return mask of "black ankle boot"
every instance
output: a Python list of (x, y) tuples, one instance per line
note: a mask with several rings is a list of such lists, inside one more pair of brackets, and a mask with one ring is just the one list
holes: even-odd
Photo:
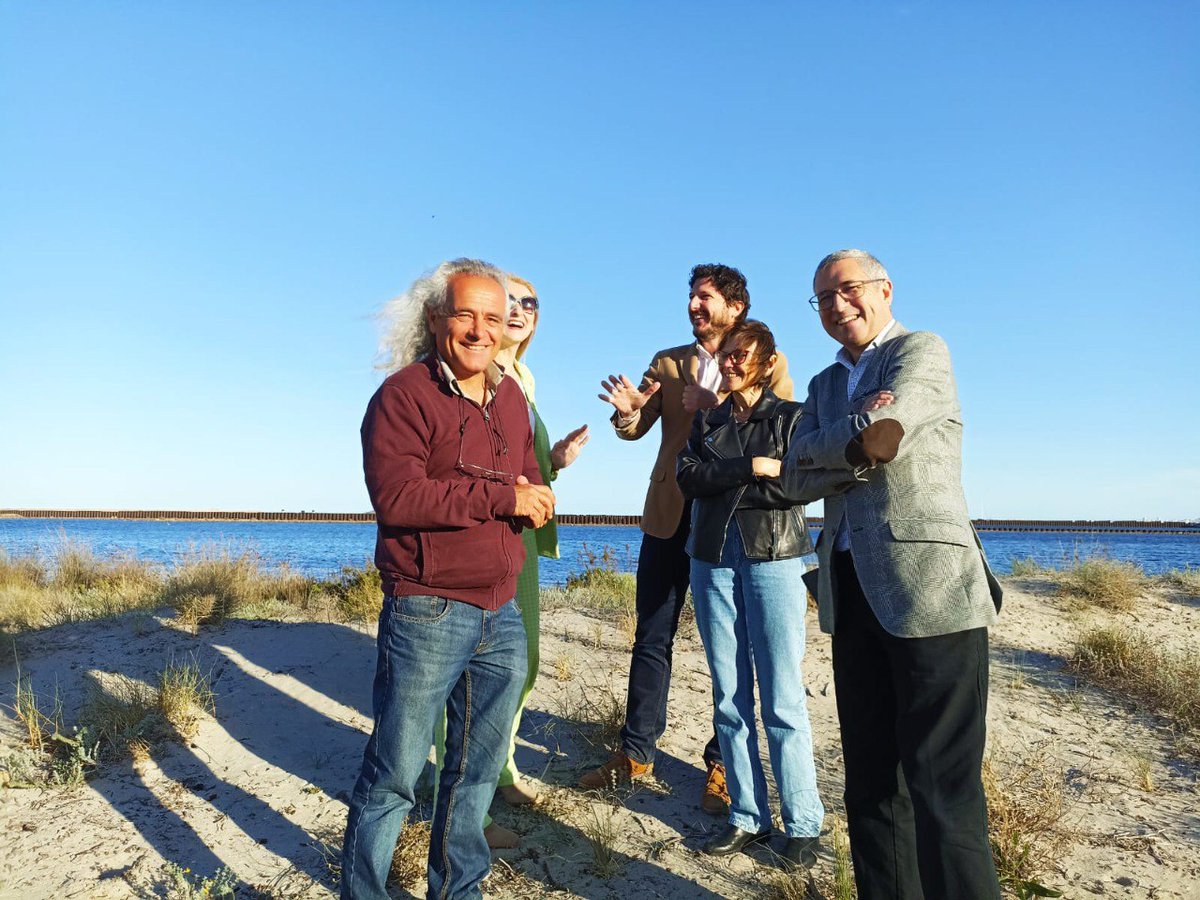
[(751, 844), (763, 841), (770, 837), (771, 833), (770, 829), (760, 832), (754, 832), (746, 831), (732, 825), (727, 825), (723, 831), (704, 845), (702, 849), (705, 854), (719, 856), (730, 855), (739, 851)]
[(817, 863), (817, 851), (819, 847), (819, 837), (788, 837), (783, 856), (786, 867), (809, 869)]

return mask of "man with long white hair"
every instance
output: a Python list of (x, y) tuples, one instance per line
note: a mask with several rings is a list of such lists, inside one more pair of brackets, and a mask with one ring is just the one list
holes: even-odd
[(415, 786), (428, 754), (436, 721), (447, 712), (446, 752), (433, 819), (428, 866), (428, 898), (480, 898), (479, 884), (489, 871), (490, 856), (482, 824), (507, 752), (510, 731), (526, 669), (526, 640), (520, 612), (512, 598), (524, 557), (521, 530), (543, 525), (553, 513), (554, 495), (541, 482), (526, 403), (519, 387), (494, 364), (508, 312), (507, 276), (480, 260), (458, 259), (443, 263), (388, 307), (389, 328), (384, 344), (391, 373), (370, 401), (362, 426), (365, 478), (378, 523), (376, 557), (384, 594), (373, 695), (374, 725), (351, 801), (343, 852), (342, 897), (357, 900), (382, 900), (396, 840), (413, 803)]

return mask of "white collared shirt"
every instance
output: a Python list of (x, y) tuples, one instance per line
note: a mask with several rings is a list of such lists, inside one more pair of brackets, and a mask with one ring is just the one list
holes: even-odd
[(698, 341), (696, 347), (698, 358), (697, 385), (716, 394), (719, 393), (721, 382), (721, 375), (719, 367), (714, 355), (709, 353)]
[[(836, 362), (849, 370), (847, 385), (847, 399), (851, 399), (871, 358), (897, 321), (893, 318), (864, 349), (856, 362), (852, 360), (847, 350), (843, 347), (839, 349), (835, 357)], [(845, 526), (845, 511), (837, 524), (834, 541), (834, 549), (840, 551), (851, 550), (848, 532)]]

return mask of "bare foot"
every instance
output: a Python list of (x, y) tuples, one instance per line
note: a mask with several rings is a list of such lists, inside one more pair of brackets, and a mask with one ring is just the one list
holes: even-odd
[(489, 848), (494, 850), (519, 848), (521, 842), (520, 835), (493, 822), (484, 829), (484, 834)]
[(511, 785), (499, 786), (498, 791), (504, 801), (511, 806), (535, 805), (540, 799), (536, 790), (526, 783), (518, 782)]

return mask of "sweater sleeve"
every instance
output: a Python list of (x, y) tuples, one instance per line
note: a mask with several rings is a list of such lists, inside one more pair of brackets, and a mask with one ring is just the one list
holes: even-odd
[(479, 479), (434, 480), (427, 475), (431, 429), (411, 396), (400, 387), (384, 384), (371, 400), (361, 427), (365, 480), (378, 523), (386, 527), (427, 528), (465, 527), (512, 515), (515, 510), (515, 491), (513, 487)]

